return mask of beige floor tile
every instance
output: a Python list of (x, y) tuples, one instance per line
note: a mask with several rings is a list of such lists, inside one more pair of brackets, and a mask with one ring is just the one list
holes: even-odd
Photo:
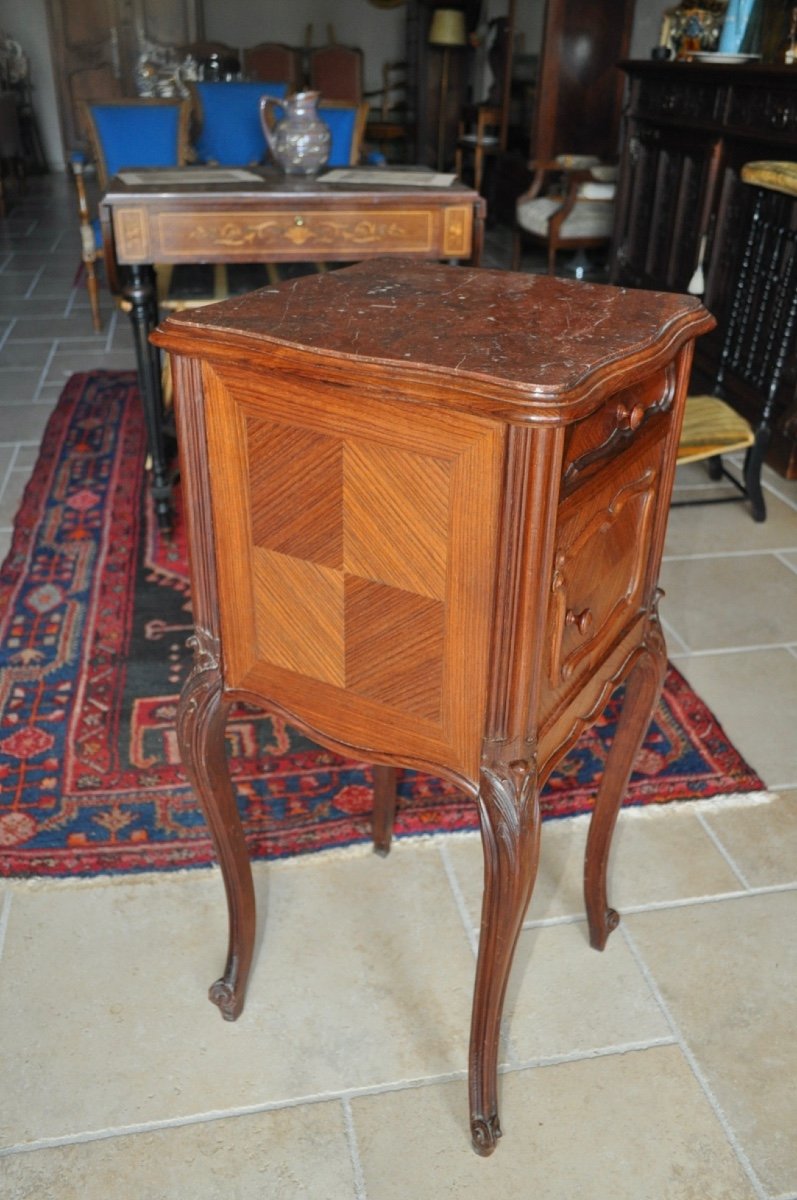
[(40, 367), (30, 368), (18, 368), (14, 367), (0, 371), (0, 428), (4, 425), (2, 412), (6, 405), (13, 405), (30, 402), (36, 393), (41, 376), (41, 371)]
[(786, 650), (771, 649), (730, 654), (716, 654), (678, 659), (678, 668), (718, 718), (731, 742), (770, 787), (787, 787), (797, 783), (797, 743), (794, 732), (794, 714), (797, 710), (797, 670), (794, 657)]
[(340, 1103), (325, 1103), (124, 1136), (19, 1154), (0, 1160), (0, 1193), (5, 1200), (128, 1200), (238, 1200), (297, 1200), (300, 1196), (330, 1200), (354, 1200), (353, 1172)]
[(797, 923), (797, 890), (629, 916), (626, 924), (657, 982), (675, 1020), (744, 1149), (771, 1195), (797, 1192), (797, 1041), (793, 1033), (797, 1024), (797, 942), (791, 934)]
[(10, 551), (11, 543), (11, 535), (10, 531), (0, 529), (0, 564), (2, 564)]
[(13, 524), (14, 518), (19, 508), (23, 493), (29, 477), (29, 472), (25, 470), (12, 470), (7, 475), (5, 485), (0, 494), (0, 528), (10, 528)]
[(752, 520), (748, 506), (742, 503), (697, 505), (693, 507), (671, 509), (665, 546), (665, 555), (695, 555), (705, 553), (735, 552), (741, 549), (762, 551), (797, 546), (797, 513), (776, 495), (766, 492), (767, 520), (761, 524)]
[(793, 573), (772, 554), (755, 554), (688, 560), (670, 560), (663, 564), (660, 581), (665, 593), (661, 613), (684, 643), (693, 651), (767, 644), (779, 644), (797, 641), (797, 594)]
[(50, 411), (46, 405), (33, 405), (29, 404), (4, 405), (0, 406), (0, 439), (4, 441), (39, 442), (44, 431)]
[(368, 1200), (438, 1200), (443, 1197), (470, 1200), (701, 1200), (752, 1200), (754, 1192), (738, 1163), (713, 1112), (677, 1047), (667, 1047), (513, 1073), (502, 1078), (502, 1140), (492, 1157), (481, 1160), (469, 1147), (465, 1084), (454, 1083), (353, 1099), (352, 1108)]
[(586, 923), (581, 922), (521, 931), (505, 1006), (505, 1027), (516, 1062), (523, 1062), (589, 1052), (615, 1046), (670, 1037), (670, 1029), (622, 937), (615, 933), (601, 954), (589, 947)]
[[(621, 813), (613, 840), (610, 870), (610, 901), (618, 908), (711, 895), (738, 890), (740, 883), (688, 805), (668, 805)], [(526, 922), (584, 914), (582, 887), (584, 857), (588, 827), (585, 818), (543, 823), (539, 871)], [(479, 925), (482, 888), (481, 850), (479, 840), (454, 840), (447, 844), (445, 851), (453, 866), (473, 927)]]
[(777, 795), (769, 804), (729, 809), (705, 814), (705, 820), (726, 848), (752, 887), (759, 887), (797, 883), (797, 789)]
[(15, 892), (0, 975), (0, 1058), (17, 1087), (0, 1095), (0, 1146), (37, 1138), (276, 1101), (461, 1069), (465, 1066), (474, 963), (438, 854), (432, 846), (398, 846), (385, 861), (375, 856), (328, 858), (258, 872), (261, 914), (268, 913), (244, 1014), (235, 1024), (224, 1023), (205, 993), (224, 962), (226, 916), (219, 877), (206, 872), (110, 885)]

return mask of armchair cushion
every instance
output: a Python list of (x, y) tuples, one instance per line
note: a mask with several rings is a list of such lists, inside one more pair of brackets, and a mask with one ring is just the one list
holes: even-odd
[(193, 84), (198, 101), (200, 128), (196, 141), (197, 158), (202, 164), (211, 162), (225, 166), (242, 166), (261, 163), (267, 155), (267, 148), (261, 125), (259, 104), (261, 96), (268, 95), (283, 99), (287, 94), (289, 85), (285, 82), (245, 81), (217, 82), (201, 81)]
[(354, 165), (359, 161), (368, 107), (366, 102), (354, 105), (326, 103), (322, 101), (317, 108), (318, 116), (329, 127), (331, 135), (331, 144), (327, 167), (340, 167)]
[(181, 128), (181, 110), (178, 104), (143, 105), (105, 104), (90, 104), (91, 116), (102, 147), (105, 171), (108, 179), (123, 169), (139, 166), (160, 167), (176, 166), (180, 160)]
[[(611, 237), (613, 218), (613, 205), (601, 199), (579, 199), (560, 227), (559, 234), (560, 239), (583, 238)], [(517, 204), (516, 215), (518, 223), (524, 230), (541, 238), (547, 238), (549, 219), (562, 208), (563, 199), (554, 197), (540, 197)]]

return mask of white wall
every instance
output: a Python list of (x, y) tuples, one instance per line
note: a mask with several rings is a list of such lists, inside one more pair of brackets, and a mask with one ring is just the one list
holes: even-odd
[(63, 169), (64, 160), (52, 71), (47, 17), (44, 0), (0, 0), (0, 31), (20, 43), (29, 60), (33, 90), (33, 104), (46, 160), (51, 169)]

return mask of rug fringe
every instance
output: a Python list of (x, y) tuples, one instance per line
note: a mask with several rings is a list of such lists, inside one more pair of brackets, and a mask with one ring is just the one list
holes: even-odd
[[(63, 887), (100, 887), (130, 885), (149, 886), (209, 872), (220, 876), (220, 870), (216, 862), (174, 870), (162, 870), (132, 874), (101, 874), (79, 878), (62, 878), (43, 876), (25, 879), (15, 878), (0, 879), (9, 890), (39, 890)], [(666, 817), (670, 813), (687, 811), (699, 813), (716, 812), (729, 809), (767, 805), (783, 794), (766, 790), (747, 793), (730, 793), (702, 799), (675, 801), (659, 804), (633, 805), (622, 808), (620, 816), (624, 819), (634, 820)], [(285, 869), (291, 870), (309, 868), (315, 863), (347, 858), (366, 858), (374, 854), (371, 843), (366, 841), (278, 859), (252, 861), (253, 874)], [(476, 841), (480, 839), (479, 830), (454, 830), (423, 834), (398, 835), (393, 844), (397, 849), (422, 843), (428, 845), (442, 845), (457, 841)], [(587, 824), (592, 816), (589, 812), (554, 819), (574, 826)]]

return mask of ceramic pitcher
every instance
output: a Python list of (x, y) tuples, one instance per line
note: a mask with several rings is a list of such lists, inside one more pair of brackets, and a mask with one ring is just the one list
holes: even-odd
[[(307, 91), (298, 93), (291, 97), (280, 99), (264, 95), (260, 101), (260, 113), (264, 134), (271, 153), (278, 165), (289, 175), (313, 175), (321, 169), (329, 157), (331, 136), (328, 126), (319, 118), (316, 107), (319, 96), (318, 92)], [(271, 106), (283, 110), (284, 115), (272, 129)]]

